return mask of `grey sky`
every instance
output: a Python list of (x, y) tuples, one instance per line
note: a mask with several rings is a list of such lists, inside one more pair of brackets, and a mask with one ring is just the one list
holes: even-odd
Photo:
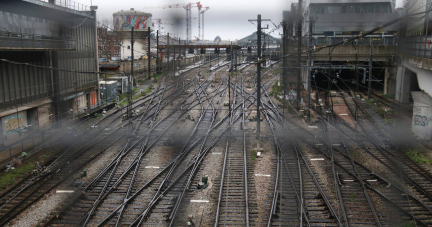
[[(205, 39), (214, 39), (218, 34), (223, 40), (234, 39), (239, 39), (249, 35), (256, 30), (256, 25), (251, 24), (247, 19), (256, 19), (257, 14), (261, 14), (263, 19), (271, 19), (277, 26), (282, 19), (282, 11), (290, 8), (291, 2), (297, 2), (297, 0), (292, 1), (284, 0), (201, 0), (201, 5), (211, 7), (205, 14)], [(175, 0), (83, 0), (74, 0), (89, 6), (91, 1), (93, 5), (98, 5), (98, 18), (111, 18), (113, 13), (122, 10), (128, 10), (131, 8), (153, 14), (153, 18), (171, 18), (175, 15), (178, 15), (184, 19), (186, 13), (184, 9), (169, 9), (147, 8), (153, 6), (162, 6), (177, 3), (186, 3), (191, 1)], [(198, 8), (192, 8), (192, 38), (198, 35)], [(179, 33), (180, 37), (186, 37), (184, 23), (182, 29), (172, 30), (173, 26), (163, 25), (164, 29), (162, 31), (173, 33)], [(276, 30), (272, 35), (276, 37), (280, 37), (281, 30)], [(397, 6), (402, 6), (402, 0), (397, 0)], [(274, 28), (273, 23), (269, 23), (269, 28)], [(171, 23), (169, 20), (162, 23)]]

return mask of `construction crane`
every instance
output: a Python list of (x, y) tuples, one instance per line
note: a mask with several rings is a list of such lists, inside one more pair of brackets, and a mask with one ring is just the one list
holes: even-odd
[(191, 8), (198, 7), (198, 5), (201, 5), (200, 2), (196, 2), (198, 3), (190, 3), (184, 4), (180, 3), (167, 5), (161, 6), (143, 7), (146, 8), (160, 8), (165, 9), (184, 8), (186, 11), (186, 38), (187, 42), (190, 42), (191, 40), (191, 35), (192, 31), (191, 26), (192, 23)]
[(200, 13), (202, 14), (202, 39), (200, 40), (204, 41), (204, 13), (208, 10), (209, 10), (210, 7), (205, 7), (204, 10), (203, 9)]
[(200, 2), (197, 2), (198, 12), (198, 37), (197, 42), (200, 39), (201, 35), (201, 14), (202, 4), (201, 6)]
[(175, 24), (171, 23), (162, 23), (162, 20), (171, 20), (173, 19), (161, 18), (157, 18), (153, 19), (155, 20), (154, 24), (155, 22), (158, 26), (158, 30), (161, 30), (161, 26), (162, 24), (167, 25), (172, 25), (172, 26)]

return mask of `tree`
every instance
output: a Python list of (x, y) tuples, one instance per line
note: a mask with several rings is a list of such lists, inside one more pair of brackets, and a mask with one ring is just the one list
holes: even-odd
[(120, 50), (122, 38), (120, 33), (116, 31), (114, 31), (113, 27), (113, 23), (112, 19), (105, 18), (103, 19), (98, 21), (98, 30), (97, 28), (99, 54), (99, 58), (104, 58), (108, 61), (110, 61), (112, 57), (120, 57)]

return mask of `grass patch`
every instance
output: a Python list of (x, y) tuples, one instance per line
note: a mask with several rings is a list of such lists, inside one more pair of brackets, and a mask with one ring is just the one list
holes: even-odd
[(10, 170), (10, 172), (6, 173), (4, 173), (0, 180), (0, 189), (1, 191), (15, 183), (17, 181), (24, 177), (27, 174), (31, 172), (34, 168), (34, 162), (32, 162), (21, 166), (14, 170)]
[(378, 100), (376, 99), (370, 98), (372, 99), (366, 99), (366, 102), (370, 104), (378, 103)]
[(355, 202), (356, 196), (356, 194), (352, 193), (354, 194), (350, 194), (349, 196), (350, 202)]
[(389, 99), (394, 99), (395, 97), (395, 95), (390, 94), (387, 94), (383, 95), (384, 98)]
[(415, 227), (415, 224), (411, 222), (405, 221), (407, 222), (401, 223), (397, 226), (399, 227)]
[(38, 160), (40, 164), (44, 162), (53, 156), (57, 151), (53, 150), (42, 156), (37, 160), (31, 161), (27, 163), (20, 166), (13, 170), (9, 170), (9, 172), (7, 173), (1, 173), (0, 176), (0, 192), (11, 186), (16, 182), (20, 180), (30, 173), (35, 168), (35, 164), (36, 164)]
[(432, 164), (432, 161), (427, 158), (423, 155), (418, 152), (419, 151), (413, 150), (409, 150), (409, 151), (405, 153), (411, 160), (417, 163), (424, 164)]

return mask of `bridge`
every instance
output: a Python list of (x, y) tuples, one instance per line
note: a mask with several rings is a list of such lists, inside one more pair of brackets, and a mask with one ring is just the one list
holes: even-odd
[(159, 45), (158, 48), (159, 50), (167, 49), (190, 48), (197, 48), (195, 49), (202, 48), (229, 48), (238, 49), (242, 47), (238, 45), (237, 42), (223, 41), (221, 42), (201, 42), (185, 44), (181, 44), (163, 45)]

